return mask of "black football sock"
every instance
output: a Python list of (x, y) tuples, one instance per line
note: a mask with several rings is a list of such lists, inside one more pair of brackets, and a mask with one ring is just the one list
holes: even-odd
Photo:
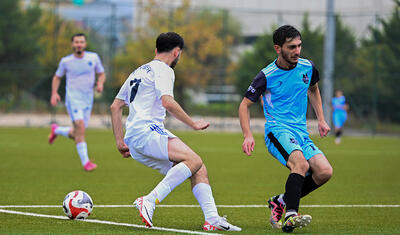
[(337, 138), (341, 136), (342, 132), (340, 129), (339, 132), (338, 130), (335, 134), (335, 138), (336, 136)]
[(317, 185), (313, 179), (311, 174), (310, 174), (306, 176), (304, 180), (303, 186), (301, 190), (301, 198), (307, 195), (311, 192), (321, 186), (319, 185)]
[(289, 212), (295, 212), (297, 213), (298, 211), (300, 200), (301, 193), (305, 177), (299, 174), (295, 173), (291, 173), (288, 178), (286, 184), (285, 189), (284, 200), (286, 204), (286, 211)]

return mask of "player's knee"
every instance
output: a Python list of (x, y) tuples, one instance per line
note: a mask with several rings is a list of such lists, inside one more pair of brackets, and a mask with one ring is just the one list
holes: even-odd
[(202, 167), (203, 163), (201, 158), (197, 155), (196, 155), (192, 157), (192, 163), (195, 169), (196, 168), (198, 170)]
[(303, 160), (299, 161), (296, 161), (294, 165), (293, 166), (292, 168), (291, 166), (292, 172), (294, 172), (304, 175), (307, 173), (310, 167), (307, 161), (304, 158), (304, 162)]
[(74, 126), (74, 134), (79, 135), (81, 135), (85, 133), (85, 126), (83, 121), (77, 121)]
[(192, 174), (196, 174), (200, 169), (203, 164), (202, 159), (196, 154), (194, 154), (190, 156), (189, 157), (186, 161), (185, 159), (185, 164), (189, 167), (192, 173)]
[(325, 183), (326, 182), (331, 178), (333, 174), (333, 170), (331, 166), (326, 166), (317, 173), (316, 176), (321, 183)]
[(192, 175), (191, 179), (196, 181), (197, 182), (208, 182), (208, 174), (206, 168), (204, 164), (202, 164), (202, 165), (198, 171), (194, 174)]
[(310, 167), (307, 161), (302, 161), (299, 165), (299, 167), (298, 165), (300, 171), (305, 174), (308, 172)]

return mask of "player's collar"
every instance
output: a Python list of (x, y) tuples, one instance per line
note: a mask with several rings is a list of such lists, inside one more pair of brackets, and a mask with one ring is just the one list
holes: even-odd
[(163, 61), (159, 59), (153, 59), (153, 61), (158, 61), (162, 63), (163, 63), (169, 67), (170, 67), (168, 64)]
[(277, 59), (276, 58), (274, 62), (277, 67), (283, 70), (289, 71), (295, 68), (296, 68), (298, 63), (297, 62), (295, 67), (294, 65), (294, 67), (289, 69), (290, 68), (284, 68), (278, 65), (280, 64), (277, 63)]

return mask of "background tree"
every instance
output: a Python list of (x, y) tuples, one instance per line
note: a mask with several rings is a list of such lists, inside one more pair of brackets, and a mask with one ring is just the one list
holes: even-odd
[(400, 100), (398, 99), (400, 92), (399, 80), (400, 76), (400, 39), (400, 0), (395, 0), (396, 5), (390, 18), (386, 20), (379, 20), (381, 27), (371, 27), (372, 39), (363, 41), (363, 63), (367, 65), (368, 70), (364, 68), (360, 68), (360, 70), (364, 76), (369, 78), (370, 89), (368, 91), (371, 95), (369, 101), (372, 101), (372, 108), (374, 102), (376, 102), (377, 116), (384, 121), (400, 122)]
[(20, 6), (20, 1), (16, 0), (2, 0), (0, 3), (0, 88), (0, 99), (6, 102), (17, 102), (13, 104), (18, 106), (22, 92), (27, 89), (33, 86), (37, 77), (41, 74), (39, 61), (37, 56), (42, 51), (39, 42), (39, 38), (43, 31), (40, 21), (41, 11), (37, 6), (22, 10)]
[(319, 71), (321, 78), (323, 73), (323, 54), (324, 32), (321, 26), (318, 26), (314, 29), (311, 28), (310, 22), (307, 14), (305, 14), (302, 23), (301, 33), (302, 37), (302, 46), (301, 57), (308, 59), (312, 61)]

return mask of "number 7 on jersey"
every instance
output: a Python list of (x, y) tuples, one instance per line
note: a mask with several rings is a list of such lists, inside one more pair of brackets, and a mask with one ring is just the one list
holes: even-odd
[(131, 90), (130, 101), (130, 103), (133, 101), (137, 93), (139, 85), (141, 81), (141, 79), (136, 79), (136, 78), (130, 81)]

